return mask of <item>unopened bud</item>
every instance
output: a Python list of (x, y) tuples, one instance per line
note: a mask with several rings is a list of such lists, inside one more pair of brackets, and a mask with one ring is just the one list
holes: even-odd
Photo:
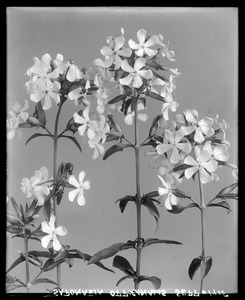
[(36, 104), (35, 111), (35, 115), (38, 120), (39, 120), (43, 127), (44, 126), (46, 125), (46, 116), (45, 112), (42, 107), (41, 102), (39, 102)]

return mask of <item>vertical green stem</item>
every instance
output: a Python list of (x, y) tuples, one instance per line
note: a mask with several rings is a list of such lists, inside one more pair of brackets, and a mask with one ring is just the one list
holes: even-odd
[(28, 251), (28, 238), (25, 233), (24, 240), (25, 254), (26, 270), (26, 285), (27, 293), (31, 292), (30, 291), (30, 273), (29, 266)]
[[(204, 199), (203, 186), (200, 177), (200, 172), (198, 172), (198, 178), (199, 186), (200, 198), (201, 216), (201, 233), (202, 247), (202, 251), (201, 255), (203, 260), (205, 260), (205, 203)], [(202, 274), (202, 263), (201, 265), (201, 274), (200, 289), (200, 293), (202, 293), (203, 287), (203, 282), (204, 280)]]
[(137, 223), (137, 240), (139, 241), (137, 249), (136, 268), (136, 278), (134, 281), (134, 288), (138, 290), (139, 284), (138, 280), (137, 282), (137, 278), (140, 274), (140, 270), (141, 256), (142, 249), (140, 241), (141, 239), (141, 206), (140, 199), (141, 201), (140, 190), (140, 172), (139, 153), (140, 147), (138, 144), (138, 118), (137, 105), (136, 107), (134, 119), (135, 137), (135, 154), (136, 174), (136, 203)]
[[(59, 105), (55, 121), (54, 131), (53, 138), (53, 175), (54, 185), (54, 189), (56, 189), (56, 185), (57, 165), (57, 159), (58, 139), (58, 126), (61, 109), (64, 102), (64, 99), (61, 98), (61, 101)], [(57, 227), (58, 221), (56, 202), (56, 196), (54, 195), (52, 199), (52, 204), (53, 212), (56, 218), (55, 225), (55, 227)], [(57, 286), (60, 287), (61, 287), (61, 265), (58, 265), (56, 269), (57, 269)]]

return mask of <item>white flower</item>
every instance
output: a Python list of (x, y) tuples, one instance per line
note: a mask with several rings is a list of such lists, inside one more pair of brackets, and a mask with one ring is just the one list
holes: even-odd
[(48, 171), (46, 167), (41, 167), (40, 170), (35, 171), (35, 174), (29, 179), (24, 177), (21, 183), (21, 189), (24, 194), (26, 194), (26, 197), (29, 198), (33, 196), (37, 198), (38, 202), (37, 205), (39, 206), (43, 205), (44, 201), (44, 195), (49, 195), (50, 191), (48, 187), (45, 185), (41, 183), (43, 183), (48, 180)]
[(71, 175), (68, 180), (68, 182), (76, 188), (75, 190), (69, 192), (68, 195), (69, 200), (73, 202), (76, 196), (77, 198), (78, 196), (77, 200), (79, 205), (82, 206), (86, 204), (86, 202), (84, 196), (84, 190), (90, 189), (90, 181), (85, 181), (84, 183), (84, 178), (86, 174), (86, 172), (85, 171), (81, 171), (79, 174), (79, 180), (78, 182), (74, 175)]
[(67, 234), (67, 230), (64, 226), (60, 226), (56, 228), (55, 227), (55, 221), (56, 217), (53, 215), (50, 216), (50, 220), (48, 223), (46, 220), (42, 222), (41, 226), (41, 230), (45, 233), (47, 233), (47, 235), (41, 238), (41, 243), (44, 248), (47, 248), (48, 245), (51, 240), (53, 241), (53, 246), (54, 250), (58, 251), (62, 249), (62, 246), (57, 237), (57, 235), (60, 236), (64, 236)]
[(178, 201), (178, 199), (172, 192), (172, 187), (170, 182), (165, 182), (165, 180), (159, 175), (157, 175), (160, 180), (161, 180), (162, 184), (165, 187), (158, 187), (158, 192), (160, 196), (165, 195), (167, 195), (167, 197), (165, 201), (165, 206), (168, 210), (172, 210), (172, 205), (177, 205)]

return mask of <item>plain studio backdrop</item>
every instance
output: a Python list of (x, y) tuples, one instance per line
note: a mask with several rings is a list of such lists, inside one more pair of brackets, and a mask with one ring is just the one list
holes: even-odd
[[(197, 109), (200, 118), (208, 115), (214, 118), (217, 114), (231, 125), (226, 135), (230, 143), (230, 162), (237, 164), (237, 130), (238, 14), (236, 8), (101, 8), (69, 8), (7, 8), (7, 113), (16, 101), (24, 105), (24, 99), (28, 99), (30, 105), (29, 112), (33, 113), (34, 105), (25, 89), (25, 83), (28, 79), (25, 73), (33, 64), (33, 57), (41, 58), (43, 54), (49, 53), (54, 60), (57, 53), (63, 54), (65, 60), (72, 59), (80, 68), (92, 66), (93, 60), (102, 57), (100, 50), (106, 43), (106, 37), (110, 34), (114, 36), (119, 35), (121, 27), (124, 27), (126, 43), (130, 38), (137, 41), (136, 33), (141, 28), (145, 29), (149, 35), (162, 33), (165, 43), (170, 42), (170, 48), (176, 53), (176, 62), (166, 61), (166, 67), (177, 68), (182, 73), (176, 81), (177, 87), (172, 96), (178, 101), (179, 107), (176, 113), (181, 113), (187, 109)], [(74, 163), (74, 174), (77, 179), (80, 170), (85, 170), (87, 174), (85, 178), (91, 181), (91, 189), (85, 192), (86, 204), (83, 208), (69, 201), (66, 192), (58, 209), (59, 223), (67, 228), (68, 235), (61, 238), (61, 242), (91, 255), (117, 242), (124, 242), (136, 239), (136, 208), (130, 202), (122, 215), (115, 201), (120, 197), (136, 194), (134, 153), (131, 148), (115, 154), (103, 162), (101, 155), (97, 160), (92, 160), (93, 150), (88, 147), (80, 136), (76, 135), (83, 149), (82, 155), (75, 146), (67, 140), (60, 140), (58, 146), (58, 165), (61, 161)], [(144, 238), (154, 237), (179, 241), (184, 245), (172, 245), (160, 244), (145, 248), (142, 253), (141, 274), (160, 277), (162, 281), (161, 289), (165, 289), (169, 293), (179, 289), (199, 290), (200, 272), (197, 272), (193, 280), (188, 277), (188, 269), (190, 262), (201, 254), (200, 213), (195, 209), (189, 209), (177, 215), (168, 213), (164, 205), (159, 208), (160, 214), (159, 229), (155, 232), (156, 226), (154, 218), (142, 207), (142, 234)], [(204, 290), (222, 290), (228, 293), (237, 292), (237, 202), (230, 200), (231, 213), (227, 214), (226, 210), (221, 208), (209, 208), (206, 214), (206, 255), (212, 255), (213, 265), (204, 282)], [(23, 205), (30, 202), (20, 190), (22, 178), (30, 178), (41, 166), (47, 166), (52, 177), (52, 139), (34, 139), (25, 147), (27, 138), (42, 129), (22, 129), (23, 135), (19, 141), (17, 137), (7, 143), (8, 177), (8, 195)], [(126, 279), (116, 289), (116, 283), (124, 274), (116, 268), (114, 274), (77, 259), (70, 270), (68, 264), (62, 264), (62, 288), (67, 289), (101, 289), (105, 292), (112, 290), (133, 290), (133, 280)], [(140, 160), (142, 193), (146, 193), (157, 189), (159, 182), (155, 170), (149, 167), (149, 156), (145, 155), (148, 149), (144, 147), (141, 152)], [(224, 168), (216, 172), (221, 180), (204, 185), (204, 192), (206, 201), (215, 195), (224, 187), (234, 182), (230, 169)], [(146, 123), (140, 122), (140, 141), (146, 137), (152, 121), (161, 108), (160, 102), (148, 99), (146, 112), (150, 115)], [(23, 240), (18, 238), (11, 239), (11, 235), (7, 234), (7, 268), (18, 256), (17, 250), (24, 251)], [(60, 130), (62, 130), (74, 112), (79, 110), (72, 101), (67, 100), (61, 113)], [(181, 189), (199, 202), (198, 183), (184, 179)], [(53, 102), (52, 108), (46, 112), (48, 121), (47, 126), (52, 131), (57, 108)], [(9, 273), (25, 282), (25, 265), (21, 264)], [(135, 267), (136, 251), (130, 249), (118, 253), (123, 256)], [(53, 289), (51, 284), (32, 286), (31, 292), (45, 292), (45, 288)], [(37, 241), (30, 241), (29, 250), (44, 250)], [(133, 140), (133, 127), (124, 125), (125, 135)], [(56, 269), (43, 275), (56, 281)], [(145, 281), (140, 284), (141, 289), (153, 289), (150, 282)], [(31, 265), (30, 270), (32, 280), (37, 274), (38, 270)], [(112, 258), (100, 261), (112, 269)], [(117, 113), (118, 122), (123, 126), (123, 117)], [(40, 220), (36, 221), (37, 226), (44, 218), (40, 212)], [(14, 292), (25, 292), (25, 289), (18, 289)], [(175, 113), (169, 112), (171, 120)], [(106, 149), (114, 143), (107, 143)], [(7, 210), (13, 210), (10, 203)]]

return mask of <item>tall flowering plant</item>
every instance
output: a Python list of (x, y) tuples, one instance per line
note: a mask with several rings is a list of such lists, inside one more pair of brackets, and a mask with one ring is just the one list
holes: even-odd
[[(48, 177), (49, 171), (44, 165), (34, 172), (33, 176), (29, 178), (23, 178), (20, 189), (31, 203), (24, 206), (12, 197), (9, 198), (15, 212), (8, 212), (7, 217), (8, 224), (7, 231), (15, 237), (23, 238), (25, 252), (19, 252), (19, 256), (7, 270), (7, 290), (10, 291), (24, 286), (28, 293), (32, 286), (43, 283), (53, 284), (57, 288), (61, 288), (61, 264), (67, 262), (70, 267), (74, 264), (73, 259), (77, 258), (86, 261), (90, 261), (91, 255), (84, 253), (78, 249), (73, 249), (68, 245), (61, 244), (62, 237), (68, 234), (67, 229), (63, 226), (58, 225), (58, 208), (61, 204), (64, 194), (64, 189), (69, 188), (68, 199), (73, 202), (76, 198), (79, 206), (85, 206), (85, 191), (90, 189), (90, 181), (85, 179), (86, 171), (80, 171), (78, 181), (73, 174), (74, 165), (69, 162), (58, 162), (57, 158), (58, 150), (58, 140), (69, 139), (82, 153), (82, 149), (74, 134), (77, 130), (81, 135), (86, 131), (91, 140), (92, 147), (98, 147), (98, 143), (108, 127), (105, 123), (105, 119), (102, 115), (99, 119), (89, 119), (89, 110), (87, 96), (98, 90), (93, 80), (93, 76), (89, 75), (85, 69), (80, 70), (72, 61), (65, 61), (60, 53), (54, 60), (49, 54), (44, 54), (41, 59), (34, 57), (34, 65), (26, 71), (29, 79), (26, 83), (26, 89), (30, 97), (30, 101), (25, 100), (24, 106), (16, 102), (9, 112), (10, 117), (7, 121), (7, 136), (9, 140), (13, 139), (16, 133), (21, 137), (21, 129), (40, 129), (28, 138), (26, 145), (32, 140), (41, 137), (51, 138), (53, 142), (53, 161), (52, 176)], [(67, 126), (59, 132), (59, 125), (60, 115), (65, 103), (80, 105), (81, 109), (67, 120)], [(18, 278), (9, 275), (10, 271), (22, 262), (26, 262), (26, 283)], [(57, 109), (53, 131), (49, 128), (45, 112), (50, 109)], [(29, 240), (37, 240), (47, 251), (29, 250), (28, 244)], [(56, 281), (40, 276), (52, 269), (57, 268), (57, 276)], [(31, 279), (29, 266), (30, 262), (40, 270), (34, 279)], [(33, 101), (35, 111), (31, 114), (27, 111)], [(44, 219), (41, 223), (37, 224), (40, 219), (38, 212), (42, 211)], [(101, 263), (96, 264), (107, 271), (112, 271)]]
[[(219, 207), (230, 211), (228, 199), (237, 199), (237, 167), (228, 162), (229, 157), (228, 150), (230, 145), (226, 138), (226, 130), (228, 126), (224, 120), (220, 121), (217, 115), (215, 119), (208, 116), (199, 119), (197, 110), (188, 109), (181, 114), (175, 115), (174, 121), (170, 121), (169, 112), (176, 112), (179, 105), (172, 95), (176, 87), (175, 82), (180, 74), (178, 70), (164, 66), (166, 60), (175, 61), (175, 54), (164, 41), (161, 34), (147, 35), (147, 30), (141, 29), (137, 31), (137, 40), (131, 39), (126, 42), (123, 27), (118, 37), (108, 36), (105, 45), (100, 51), (103, 58), (94, 59), (94, 67), (80, 69), (71, 61), (65, 61), (59, 53), (54, 61), (47, 53), (41, 59), (35, 58), (33, 67), (27, 70), (27, 74), (31, 79), (25, 84), (31, 99), (35, 104), (35, 111), (31, 117), (26, 111), (29, 105), (27, 100), (22, 108), (18, 103), (14, 106), (7, 123), (9, 140), (13, 138), (16, 132), (20, 133), (19, 128), (30, 128), (37, 127), (43, 129), (43, 133), (35, 133), (27, 140), (26, 144), (35, 138), (44, 136), (53, 139), (53, 177), (49, 178), (47, 167), (42, 167), (29, 179), (24, 177), (20, 188), (27, 198), (35, 197), (30, 206), (26, 205), (26, 210), (11, 197), (16, 216), (9, 213), (7, 230), (15, 236), (22, 237), (25, 243), (25, 253), (20, 253), (20, 257), (9, 267), (8, 272), (21, 262), (26, 261), (26, 283), (8, 275), (9, 290), (23, 286), (29, 291), (31, 285), (39, 283), (52, 283), (61, 288), (61, 274), (60, 265), (66, 261), (70, 264), (73, 258), (81, 258), (106, 270), (111, 271), (101, 263), (102, 259), (113, 257), (113, 266), (123, 272), (124, 276), (117, 281), (116, 285), (127, 279), (132, 279), (135, 290), (145, 281), (150, 281), (155, 289), (160, 289), (161, 279), (151, 274), (141, 274), (141, 254), (145, 247), (155, 244), (171, 244), (180, 245), (180, 242), (163, 238), (144, 237), (142, 230), (142, 206), (156, 219), (157, 227), (160, 216), (157, 206), (165, 200), (165, 207), (169, 213), (177, 214), (188, 208), (196, 208), (200, 211), (201, 221), (201, 255), (193, 259), (189, 267), (189, 276), (191, 280), (199, 267), (201, 271), (200, 291), (202, 291), (204, 278), (208, 273), (212, 264), (212, 257), (206, 255), (205, 242), (205, 214), (208, 207)], [(59, 238), (67, 234), (66, 228), (57, 224), (57, 208), (61, 203), (65, 188), (72, 189), (67, 193), (70, 201), (77, 199), (78, 204), (82, 206), (86, 203), (84, 193), (92, 186), (89, 180), (85, 180), (86, 172), (81, 170), (78, 181), (73, 174), (73, 164), (69, 162), (57, 164), (58, 139), (63, 138), (70, 139), (81, 152), (81, 145), (75, 135), (82, 136), (91, 150), (93, 160), (103, 155), (103, 160), (107, 160), (110, 156), (129, 148), (134, 151), (135, 171), (135, 194), (123, 196), (116, 201), (122, 214), (127, 205), (136, 205), (136, 239), (125, 242), (118, 242), (98, 251), (92, 256), (75, 249), (71, 250), (69, 245), (62, 245)], [(152, 147), (147, 152), (150, 157), (150, 165), (156, 169), (159, 186), (158, 190), (143, 191), (140, 179), (140, 152), (147, 147)], [(223, 167), (231, 168), (235, 182), (224, 188), (207, 203), (204, 198), (203, 185), (219, 179), (216, 170)], [(147, 107), (153, 100), (161, 105), (161, 113), (154, 118), (148, 134), (143, 140), (139, 140), (140, 122), (148, 120)], [(58, 127), (61, 110), (65, 102), (82, 106), (68, 121), (66, 128), (58, 133)], [(199, 202), (179, 188), (184, 179), (194, 179), (198, 178), (200, 197)], [(54, 105), (58, 107), (53, 132), (46, 126), (46, 111)], [(133, 126), (134, 141), (130, 141), (116, 119), (118, 113), (123, 114), (125, 126)], [(52, 240), (52, 247), (47, 251), (28, 251), (28, 239), (39, 240), (45, 249)], [(136, 253), (135, 268), (125, 257), (117, 255), (121, 250), (133, 249)], [(42, 273), (57, 267), (57, 282), (44, 278), (38, 278)], [(28, 228), (37, 217), (42, 208), (45, 219), (33, 232)], [(40, 271), (34, 280), (30, 281), (29, 262), (39, 266)], [(181, 199), (188, 199), (190, 203), (184, 206)], [(44, 264), (40, 257), (48, 258)], [(105, 149), (107, 143), (113, 144)]]

